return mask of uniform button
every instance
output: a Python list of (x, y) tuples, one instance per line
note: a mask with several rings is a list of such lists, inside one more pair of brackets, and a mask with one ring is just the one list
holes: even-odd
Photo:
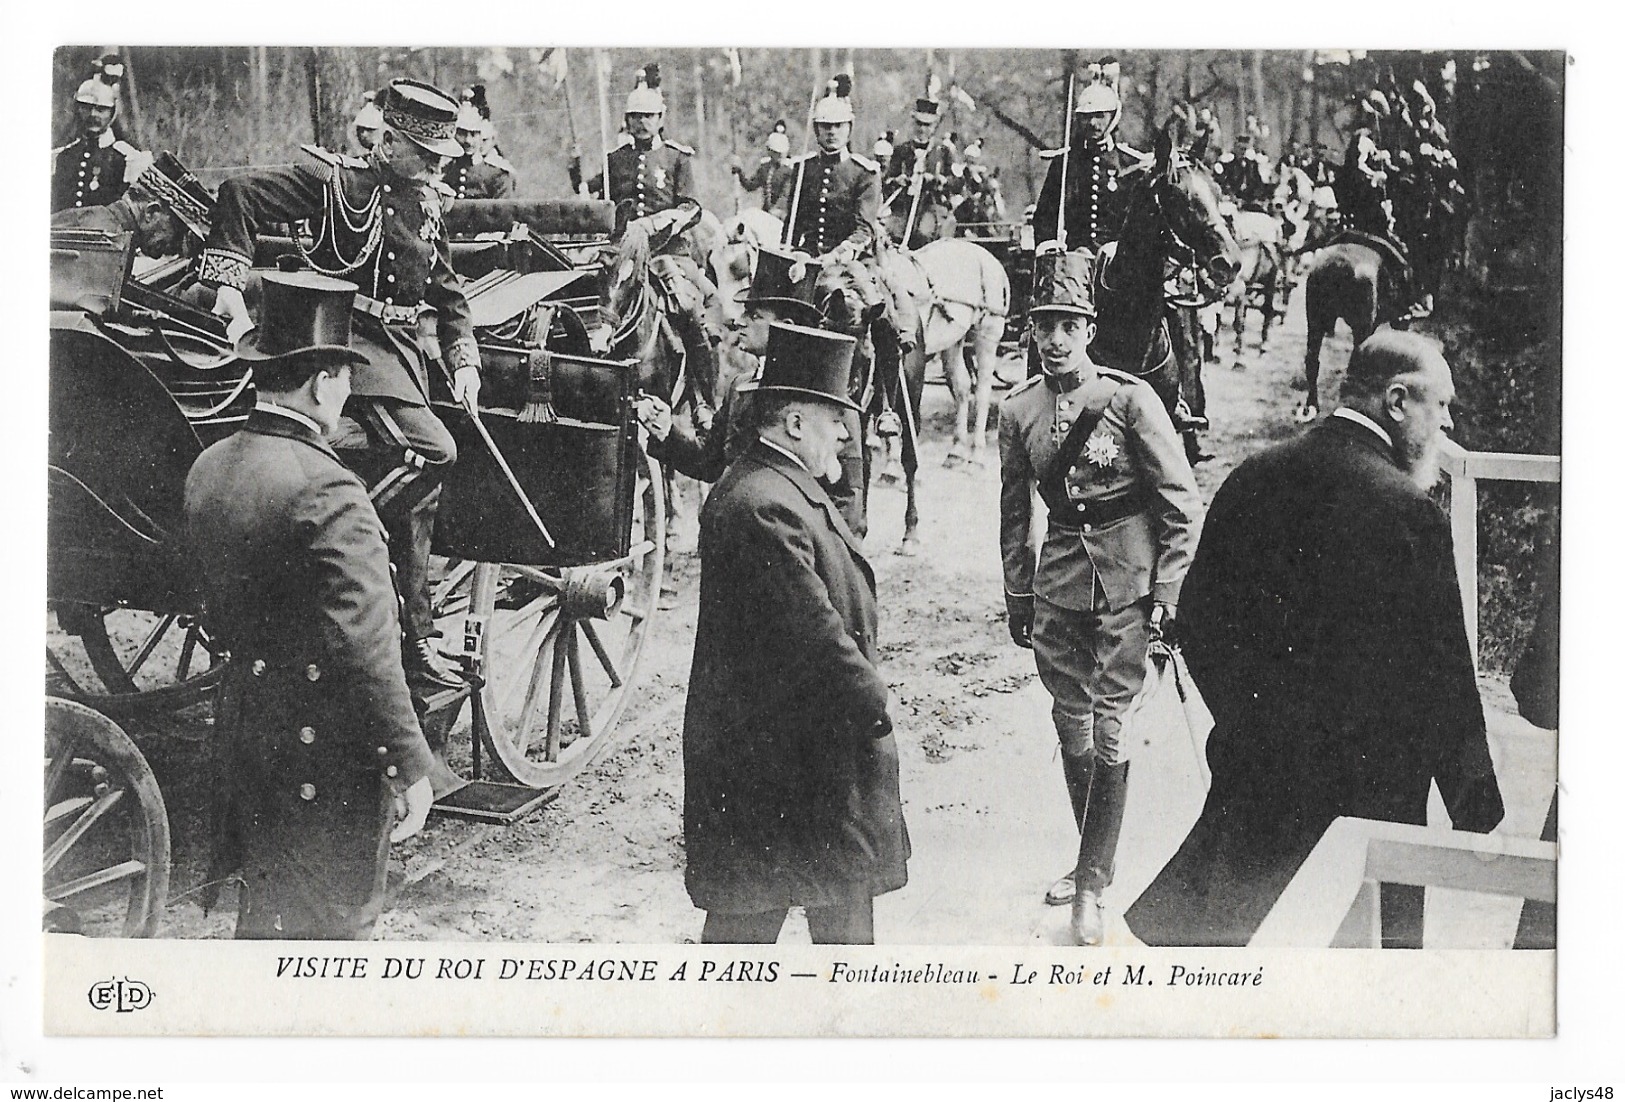
[(389, 765), (385, 771), (385, 775), (390, 778), (394, 778), (398, 776), (398, 767), (394, 765)]
[(255, 659), (251, 665), (251, 672), (254, 677), (262, 676), (266, 668), (266, 662), (262, 659)]
[(1058, 427), (1061, 432), (1065, 432), (1071, 427), (1071, 421), (1062, 419), (1058, 423)]
[(393, 305), (393, 297), (386, 297), (384, 301), (385, 305)]
[(386, 281), (390, 283), (395, 283), (395, 277), (392, 273), (386, 276)]
[(305, 675), (309, 681), (314, 682), (318, 681), (321, 676), (321, 670), (317, 664), (311, 663), (305, 668)]
[(386, 215), (394, 216), (396, 210), (392, 207), (386, 207)]
[(387, 746), (378, 746), (376, 749), (376, 753), (380, 758), (387, 757), (389, 751)]
[(394, 260), (397, 255), (393, 252), (388, 252), (385, 257), (390, 260)]
[(316, 797), (316, 789), (314, 785), (310, 783), (305, 783), (300, 786), (299, 792), (300, 798), (306, 801), (313, 801)]
[(391, 185), (385, 184), (382, 187), (382, 191), (387, 194), (391, 193), (392, 189)]
[(315, 740), (315, 731), (313, 727), (305, 726), (299, 729), (299, 738), (300, 742), (307, 745), (312, 744)]
[(1082, 531), (1085, 533), (1089, 533), (1092, 531), (1092, 527), (1090, 524), (1086, 523), (1082, 525)]

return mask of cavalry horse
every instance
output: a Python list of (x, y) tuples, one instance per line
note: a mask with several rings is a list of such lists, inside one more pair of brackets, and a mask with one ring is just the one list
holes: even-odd
[(1215, 301), (1234, 280), (1240, 268), (1239, 250), (1220, 212), (1220, 191), (1208, 170), (1175, 149), (1173, 122), (1159, 131), (1150, 168), (1131, 177), (1124, 227), (1116, 247), (1097, 260), (1096, 300), (1099, 322), (1089, 353), (1095, 362), (1134, 374), (1151, 384), (1171, 414), (1180, 400), (1178, 359), (1166, 321), (1165, 277), (1169, 264), (1193, 268), (1197, 291), (1204, 300)]
[(1405, 307), (1401, 285), (1404, 279), (1395, 277), (1395, 269), (1403, 270), (1404, 262), (1393, 245), (1380, 238), (1348, 230), (1339, 239), (1321, 249), (1306, 278), (1305, 307), (1307, 335), (1305, 361), (1305, 399), (1293, 416), (1298, 423), (1312, 423), (1319, 415), (1319, 362), (1324, 338), (1334, 330), (1339, 319), (1349, 325), (1356, 347), (1381, 325), (1395, 321)]
[(1282, 226), (1275, 216), (1261, 211), (1239, 210), (1230, 217), (1233, 234), (1240, 253), (1240, 270), (1226, 292), (1226, 304), (1233, 312), (1234, 349), (1237, 368), (1241, 367), (1246, 317), (1249, 307), (1256, 304), (1263, 315), (1259, 351), (1266, 350), (1276, 311), (1277, 291), (1284, 281)]

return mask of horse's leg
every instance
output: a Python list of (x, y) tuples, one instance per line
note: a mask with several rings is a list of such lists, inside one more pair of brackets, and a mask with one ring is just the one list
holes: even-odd
[(1248, 285), (1243, 283), (1235, 302), (1233, 321), (1235, 365), (1236, 369), (1240, 369), (1244, 366), (1242, 360), (1244, 341), (1244, 332), (1248, 298), (1250, 291)]
[(904, 358), (900, 380), (900, 394), (905, 398), (904, 431), (900, 439), (901, 460), (906, 492), (905, 529), (899, 553), (911, 557), (919, 553), (917, 490), (919, 467), (919, 433), (921, 426), (920, 402), (923, 397), (923, 385), (925, 357), (922, 350), (918, 350)]
[(970, 346), (973, 357), (973, 369), (975, 377), (975, 400), (972, 445), (973, 461), (981, 466), (989, 461), (986, 441), (988, 421), (992, 402), (992, 390), (998, 355), (998, 343), (1003, 331), (1003, 319), (990, 314), (979, 322), (973, 331), (974, 339)]
[(955, 417), (952, 442), (944, 459), (944, 466), (955, 466), (967, 461), (966, 449), (970, 446), (970, 406), (972, 401), (973, 385), (966, 363), (966, 344), (962, 337), (946, 349), (941, 355), (944, 375), (955, 403)]
[(1319, 414), (1318, 380), (1321, 352), (1324, 338), (1335, 326), (1336, 318), (1335, 307), (1325, 301), (1328, 292), (1323, 283), (1316, 283), (1319, 273), (1312, 272), (1306, 281), (1305, 307), (1306, 319), (1306, 346), (1304, 372), (1306, 393), (1302, 404), (1294, 416), (1299, 423), (1312, 422)]

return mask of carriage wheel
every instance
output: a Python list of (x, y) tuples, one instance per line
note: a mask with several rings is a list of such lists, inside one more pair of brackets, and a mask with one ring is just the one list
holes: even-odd
[(46, 692), (81, 702), (107, 714), (119, 717), (179, 710), (201, 701), (218, 683), (224, 671), (226, 660), (195, 616), (122, 608), (63, 603), (55, 608), (59, 631), (47, 645)]
[(484, 677), (474, 700), (474, 726), (491, 753), (516, 781), (535, 788), (550, 788), (563, 784), (601, 757), (615, 741), (618, 722), (629, 698), (657, 608), (664, 566), (665, 498), (658, 467), (645, 460), (636, 489), (630, 554), (617, 561), (569, 569), (483, 564), (475, 569), (470, 600), (474, 617), (484, 617), (485, 627), (479, 665)]
[(102, 936), (151, 937), (157, 931), (167, 895), (170, 867), (170, 838), (167, 811), (152, 771), (138, 748), (117, 724), (95, 710), (70, 700), (46, 699), (44, 787), (44, 899), (46, 928)]

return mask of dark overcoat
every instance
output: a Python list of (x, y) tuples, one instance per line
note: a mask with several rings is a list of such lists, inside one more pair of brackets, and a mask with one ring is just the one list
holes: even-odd
[(352, 937), (369, 927), (381, 907), (392, 779), (406, 787), (427, 774), (431, 757), (411, 704), (402, 667), (400, 623), (383, 528), (362, 484), (312, 429), (292, 419), (257, 409), (242, 431), (209, 447), (194, 464), (185, 487), (186, 549), (213, 637), (232, 652), (217, 725), (229, 761), (229, 802), (215, 871), (225, 873), (240, 864), (256, 907), (303, 917), (284, 936)]
[(695, 906), (727, 913), (759, 913), (798, 904), (823, 907), (849, 903), (854, 894), (878, 895), (905, 885), (909, 843), (901, 807), (896, 746), (887, 717), (887, 685), (875, 667), (877, 617), (873, 573), (837, 510), (812, 476), (793, 460), (758, 442), (729, 467), (702, 509), (700, 609), (684, 724), (686, 883)]
[(1300, 438), (1260, 453), (1238, 467), (1216, 494), (1182, 592), (1179, 629), (1191, 673), (1216, 721), (1206, 749), (1213, 779), (1204, 810), (1178, 852), (1124, 917), (1146, 944), (1245, 945), (1333, 819), (1343, 815), (1425, 825), (1430, 786), (1435, 780), (1456, 828), (1488, 832), (1503, 817), (1457, 584), (1449, 526), (1441, 510), (1403, 473), (1388, 445), (1367, 426), (1335, 416)]

